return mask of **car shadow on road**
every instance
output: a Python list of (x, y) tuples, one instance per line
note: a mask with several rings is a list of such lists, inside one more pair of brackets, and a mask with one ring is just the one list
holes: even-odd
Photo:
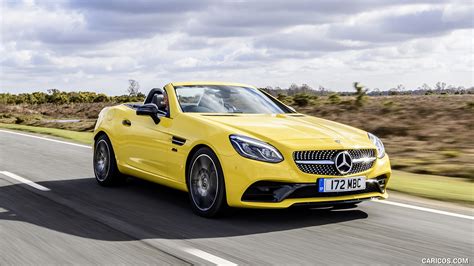
[(38, 183), (52, 190), (45, 192), (28, 189), (23, 185), (11, 185), (0, 187), (0, 220), (20, 221), (64, 233), (87, 238), (110, 241), (123, 241), (160, 238), (169, 239), (186, 239), (209, 238), (238, 236), (282, 231), (364, 219), (369, 215), (358, 209), (339, 210), (317, 209), (290, 209), (276, 210), (234, 209), (230, 214), (218, 219), (205, 219), (192, 213), (186, 193), (148, 182), (134, 179), (123, 186), (111, 188), (99, 187), (93, 178), (40, 182)]

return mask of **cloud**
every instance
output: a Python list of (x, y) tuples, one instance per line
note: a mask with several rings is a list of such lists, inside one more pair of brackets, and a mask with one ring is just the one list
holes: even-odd
[(159, 1), (141, 0), (136, 0), (132, 2), (128, 0), (106, 0), (102, 1), (88, 0), (71, 0), (66, 3), (67, 6), (73, 9), (80, 9), (87, 12), (95, 10), (104, 11), (110, 11), (120, 13), (147, 14), (145, 13), (183, 13), (187, 11), (195, 11), (207, 7), (212, 1), (174, 0), (163, 0)]
[(430, 8), (425, 7), (420, 10), (412, 9), (407, 12), (404, 10), (401, 12), (391, 12), (383, 16), (378, 15), (373, 17), (363, 18), (359, 21), (336, 24), (332, 25), (330, 29), (330, 36), (334, 38), (373, 42), (394, 42), (426, 37), (443, 35), (457, 29), (467, 29), (473, 27), (474, 19), (474, 7), (461, 5), (456, 8), (449, 5)]
[(0, 84), (1, 90), (20, 91), (30, 88), (53, 87), (67, 89), (94, 88), (118, 95), (130, 77), (139, 80), (143, 87), (156, 87), (173, 80), (222, 79), (252, 83), (261, 86), (272, 85), (286, 86), (294, 82), (338, 89), (352, 84), (354, 78), (379, 87), (397, 83), (402, 78), (408, 87), (413, 86), (423, 77), (428, 83), (436, 78), (445, 78), (461, 85), (471, 86), (473, 62), (466, 54), (472, 53), (474, 4), (468, 1), (447, 0), (433, 1), (350, 0), (292, 1), (277, 0), (249, 1), (203, 1), (169, 0), (153, 1), (143, 0), (131, 1), (121, 0), (111, 1), (73, 0), (43, 1), (14, 1), (0, 0), (2, 25), (1, 29), (0, 60), (2, 77)]
[(328, 38), (325, 33), (327, 30), (319, 27), (311, 29), (305, 28), (287, 33), (283, 33), (276, 35), (269, 35), (258, 39), (255, 43), (255, 47), (262, 47), (270, 49), (277, 49), (295, 51), (307, 51), (317, 53), (330, 52), (348, 50), (354, 50), (368, 48), (367, 44), (359, 42), (354, 42), (337, 39)]

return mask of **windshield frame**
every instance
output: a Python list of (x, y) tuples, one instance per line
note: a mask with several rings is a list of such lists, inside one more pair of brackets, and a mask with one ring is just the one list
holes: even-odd
[[(274, 114), (279, 114), (296, 113), (296, 112), (272, 96), (267, 92), (263, 89), (254, 88), (254, 87), (238, 85), (216, 84), (193, 84), (191, 85), (185, 85), (173, 86), (174, 92), (179, 108), (182, 113), (191, 114), (204, 114), (211, 115), (216, 114), (221, 115), (225, 114), (226, 115), (251, 115)], [(261, 113), (253, 113), (231, 112), (194, 112), (184, 111), (179, 99), (179, 95), (177, 89), (183, 88), (204, 87), (218, 87), (220, 86), (236, 87), (253, 90), (258, 93), (264, 98), (268, 100), (278, 108), (282, 111), (281, 112)]]

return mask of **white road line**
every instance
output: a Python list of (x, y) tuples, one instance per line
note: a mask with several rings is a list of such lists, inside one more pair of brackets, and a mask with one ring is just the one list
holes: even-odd
[(18, 181), (25, 184), (42, 191), (50, 191), (50, 189), (36, 183), (27, 179), (10, 172), (6, 171), (0, 171), (0, 174), (2, 174)]
[(23, 136), (33, 138), (49, 141), (59, 143), (75, 146), (84, 148), (88, 148), (91, 149), (92, 147), (85, 145), (78, 144), (70, 142), (57, 140), (55, 139), (48, 138), (26, 134), (10, 131), (4, 130), (0, 130), (0, 132), (5, 133)]
[(407, 204), (390, 201), (382, 200), (372, 200), (375, 202), (391, 205), (407, 208), (423, 211), (428, 212), (445, 215), (455, 217), (467, 219), (472, 220), (474, 220), (474, 216), (464, 215), (450, 212), (444, 211), (428, 208), (411, 205)]
[(185, 248), (184, 251), (188, 253), (198, 257), (202, 259), (206, 260), (217, 265), (238, 265), (236, 264), (231, 262), (211, 254), (198, 249), (192, 248)]
[[(467, 219), (474, 220), (474, 216), (465, 215), (454, 213), (433, 209), (422, 207), (406, 204), (395, 202), (383, 200), (374, 200), (374, 202), (397, 206), (407, 208), (428, 212), (440, 214), (455, 217)], [(91, 149), (92, 147), (84, 145), (53, 139), (37, 136), (10, 131), (4, 130), (0, 130), (0, 132), (17, 135), (33, 138), (64, 144), (85, 148)], [(49, 191), (49, 189), (40, 185), (9, 172), (3, 171), (5, 172), (0, 172), (1, 173), (40, 190)], [(222, 259), (213, 255), (200, 250), (194, 249), (186, 249), (187, 252), (200, 257), (202, 256), (196, 254), (200, 254), (205, 257), (214, 258), (233, 265), (236, 265), (232, 263)], [(191, 252), (197, 252), (194, 254)]]

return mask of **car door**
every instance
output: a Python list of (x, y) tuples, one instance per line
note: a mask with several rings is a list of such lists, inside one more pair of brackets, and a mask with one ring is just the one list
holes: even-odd
[(124, 150), (124, 154), (127, 154), (126, 163), (131, 168), (135, 175), (156, 182), (160, 182), (160, 179), (170, 179), (167, 175), (167, 166), (166, 159), (169, 155), (171, 143), (171, 137), (169, 134), (169, 128), (173, 120), (165, 116), (160, 116), (160, 121), (157, 125), (150, 116), (141, 116), (134, 114), (124, 119), (124, 132), (128, 132), (127, 136), (126, 145), (123, 145)]

